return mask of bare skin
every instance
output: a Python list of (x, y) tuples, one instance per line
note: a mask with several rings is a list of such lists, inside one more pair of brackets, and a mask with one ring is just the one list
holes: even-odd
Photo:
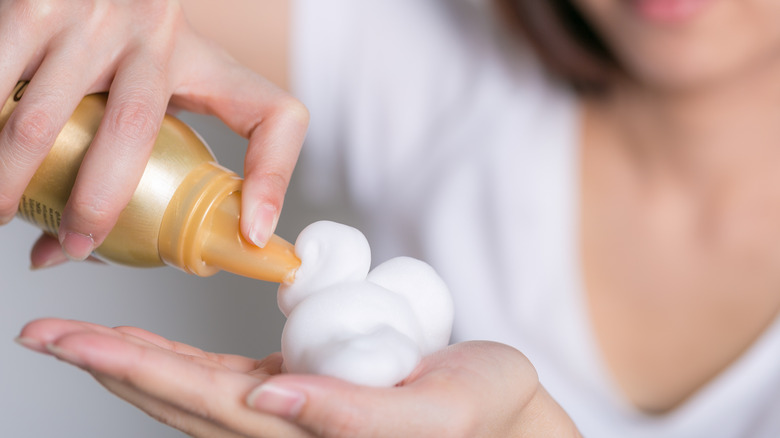
[[(624, 15), (625, 0), (577, 0), (619, 55), (627, 73), (607, 96), (583, 99), (581, 239), (583, 268), (591, 320), (602, 354), (614, 379), (628, 401), (643, 412), (660, 413), (676, 408), (719, 374), (744, 352), (780, 312), (780, 197), (779, 106), (775, 104), (780, 96), (780, 49), (776, 20), (780, 13), (774, 1), (713, 2), (711, 10), (688, 23), (661, 26), (633, 22)], [(286, 0), (270, 2), (183, 0), (184, 13), (199, 32), (217, 40), (234, 57), (284, 87), (290, 74), (286, 52), (289, 10)], [(569, 426), (567, 417), (549, 397), (543, 397), (541, 420)], [(78, 337), (69, 336), (68, 347), (92, 355)], [(251, 37), (236, 38), (236, 29), (251, 32)], [(39, 322), (37, 327), (61, 326), (59, 322)], [(247, 13), (248, 8), (262, 8), (266, 13)]]
[(85, 157), (62, 215), (57, 241), (64, 251), (58, 253), (50, 242), (36, 245), (32, 257), (33, 267), (48, 266), (70, 259), (83, 260), (105, 239), (133, 192), (142, 174), (168, 105), (218, 116), (228, 127), (249, 140), (245, 163), (241, 225), (242, 235), (260, 247), (264, 245), (273, 231), (283, 203), (283, 197), (309, 122), (306, 107), (269, 81), (230, 57), (222, 47), (194, 33), (177, 0), (114, 1), (84, 0), (61, 2), (6, 0), (0, 3), (0, 29), (3, 51), (1, 77), (6, 97), (20, 78), (30, 81), (23, 98), (4, 126), (0, 140), (0, 226), (14, 218), (23, 190), (84, 94), (110, 91), (105, 115)]
[(216, 3), (210, 0), (182, 0), (181, 3), (187, 18), (196, 30), (204, 36), (218, 43), (238, 61), (284, 89), (289, 89), (289, 42), (290, 5), (288, 0), (226, 0)]
[(469, 342), (456, 344), (429, 356), (397, 388), (375, 388), (356, 385), (326, 376), (280, 374), (281, 357), (276, 353), (260, 361), (239, 356), (210, 353), (131, 327), (110, 328), (83, 322), (54, 319), (32, 321), (22, 331), (18, 341), (27, 348), (56, 357), (89, 372), (110, 391), (157, 419), (194, 437), (372, 437), (427, 436), (467, 437), (578, 437), (579, 433), (560, 407), (541, 386), (532, 365), (520, 352), (508, 346), (492, 342)]
[(780, 105), (780, 37), (770, 22), (780, 11), (772, 2), (712, 2), (709, 9), (681, 24), (633, 23), (613, 0), (581, 0), (582, 7), (605, 24), (605, 34), (625, 35), (614, 44), (632, 78), (622, 78), (607, 96), (585, 99), (582, 150), (582, 256), (591, 320), (604, 357), (616, 383), (630, 403), (645, 412), (664, 413), (678, 406), (734, 362), (755, 341), (780, 312), (780, 227), (780, 174), (776, 170), (780, 165)]
[[(280, 375), (278, 354), (262, 360), (206, 353), (135, 328), (110, 328), (79, 322), (51, 319), (34, 321), (24, 328), (18, 341), (28, 348), (54, 356), (89, 372), (107, 389), (161, 421), (196, 437), (271, 436), (372, 436), (379, 437), (420, 436), (484, 437), (495, 436), (579, 436), (576, 426), (540, 383), (535, 370), (522, 353), (509, 346), (491, 342), (459, 343), (426, 358), (398, 388), (366, 388), (322, 376)], [(273, 203), (277, 212), (305, 130), (306, 115), (299, 104), (242, 65), (250, 65), (284, 88), (287, 82), (287, 2), (209, 1), (146, 0), (147, 4), (169, 14), (179, 26), (160, 30), (173, 60), (161, 73), (139, 61), (139, 68), (159, 79), (176, 79), (160, 93), (188, 109), (212, 113), (249, 138), (243, 199)], [(142, 42), (148, 29), (135, 27), (151, 22), (148, 11), (140, 11), (122, 0), (77, 0), (82, 8), (61, 9), (51, 17), (71, 16), (77, 25), (64, 25), (62, 32), (104, 44), (106, 40), (93, 38), (92, 29), (81, 26), (80, 13), (106, 24), (96, 27), (122, 34), (134, 29)], [(35, 266), (47, 266), (64, 260), (57, 241), (46, 236), (35, 244), (32, 258)], [(242, 211), (242, 233), (252, 240), (252, 222), (253, 210)], [(29, 6), (48, 6), (23, 0), (6, 0), (12, 13)], [(254, 121), (257, 129), (245, 131), (237, 121)], [(43, 40), (46, 45), (66, 44), (56, 38)], [(16, 201), (9, 197), (6, 208), (11, 211)], [(75, 216), (69, 226), (84, 226)], [(95, 171), (97, 161), (80, 172)], [(126, 40), (123, 35), (115, 35), (119, 44)], [(202, 35), (217, 39), (221, 48)], [(109, 88), (107, 83), (99, 83), (97, 89)], [(31, 67), (30, 76), (42, 74)], [(190, 30), (192, 22), (200, 36)], [(88, 192), (79, 196), (92, 199)], [(71, 89), (75, 96), (82, 91)]]
[(640, 151), (626, 149), (620, 142), (620, 116), (601, 104), (587, 104), (586, 140), (583, 149), (582, 223), (583, 261), (591, 319), (606, 362), (629, 401), (643, 411), (664, 412), (673, 409), (737, 359), (778, 315), (780, 279), (780, 230), (775, 226), (780, 217), (780, 179), (773, 166), (780, 165), (780, 156), (769, 148), (760, 154), (731, 158), (744, 168), (717, 175), (698, 168), (699, 178), (679, 170), (685, 161), (653, 161), (662, 157), (637, 159)]
[[(718, 15), (746, 16), (732, 10), (715, 11), (691, 28), (687, 45), (672, 52), (667, 45), (681, 43), (682, 30), (656, 32), (663, 35), (639, 35), (617, 50), (629, 58), (638, 43), (650, 55), (625, 62), (640, 79), (624, 79), (608, 97), (585, 98), (582, 146), (582, 257), (591, 317), (603, 356), (626, 398), (640, 410), (663, 413), (679, 405), (724, 369), (748, 348), (780, 311), (780, 258), (780, 228), (773, 226), (780, 222), (780, 162), (776, 146), (780, 141), (780, 110), (774, 103), (780, 95), (779, 66), (758, 53), (752, 59), (742, 59), (756, 43), (724, 34), (737, 46), (731, 54), (718, 50), (714, 54), (698, 48), (696, 38), (713, 38), (708, 29), (722, 29), (722, 23), (730, 24), (735, 34), (742, 35), (756, 20), (724, 21)], [(288, 77), (286, 63), (263, 63), (241, 43), (237, 48), (215, 23), (203, 19), (194, 25), (223, 43), (233, 55), (271, 77)], [(612, 0), (580, 0), (584, 8), (601, 9), (605, 19), (628, 26), (612, 9)], [(285, 36), (270, 34), (261, 26), (254, 26), (253, 41), (283, 41)], [(230, 23), (240, 23), (240, 6), (248, 0), (232, 0)], [(185, 9), (208, 8), (203, 0), (185, 0)], [(661, 52), (669, 58), (652, 65), (649, 60)], [(698, 70), (681, 61), (695, 57)], [(628, 31), (619, 28), (612, 30), (616, 37)], [(257, 50), (273, 54), (273, 49), (257, 46)], [(635, 27), (636, 34), (655, 32)], [(202, 18), (217, 13), (200, 11)]]

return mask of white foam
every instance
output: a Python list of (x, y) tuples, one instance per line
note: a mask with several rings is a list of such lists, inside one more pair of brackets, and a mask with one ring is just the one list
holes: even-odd
[(329, 221), (320, 221), (307, 226), (296, 239), (295, 250), (302, 263), (292, 284), (279, 286), (278, 305), (287, 318), (282, 337), (282, 349), (285, 371), (329, 375), (360, 384), (375, 386), (393, 386), (412, 372), (422, 357), (446, 346), (449, 340), (453, 316), (453, 305), (448, 288), (432, 268), (424, 262), (408, 257), (399, 257), (387, 261), (370, 271), (370, 248), (363, 234), (355, 228)]

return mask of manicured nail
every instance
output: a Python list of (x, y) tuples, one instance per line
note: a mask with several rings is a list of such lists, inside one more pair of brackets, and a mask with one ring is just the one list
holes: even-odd
[(90, 255), (95, 248), (95, 244), (93, 236), (74, 232), (67, 232), (61, 242), (64, 254), (70, 259), (76, 261), (83, 261)]
[(249, 237), (252, 242), (259, 247), (262, 248), (266, 245), (270, 237), (278, 219), (277, 210), (273, 205), (265, 203), (261, 205), (254, 211), (254, 215), (251, 219), (251, 224), (249, 233)]
[(37, 352), (45, 353), (47, 350), (43, 342), (37, 340), (32, 338), (23, 337), (19, 336), (14, 339), (16, 343), (24, 347)]
[(263, 384), (251, 392), (247, 399), (247, 404), (251, 407), (257, 410), (279, 416), (285, 418), (293, 419), (299, 414), (306, 400), (305, 394), (295, 390), (281, 387), (271, 384)]
[(49, 352), (59, 359), (66, 362), (79, 367), (84, 367), (85, 365), (84, 361), (79, 357), (75, 354), (56, 345), (52, 344), (46, 344), (45, 347)]

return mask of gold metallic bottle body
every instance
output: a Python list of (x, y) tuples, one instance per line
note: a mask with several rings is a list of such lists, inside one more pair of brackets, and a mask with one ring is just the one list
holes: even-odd
[[(234, 173), (218, 165), (211, 151), (193, 130), (176, 118), (166, 115), (144, 173), (129, 203), (120, 215), (114, 228), (94, 253), (102, 259), (122, 265), (149, 267), (167, 264), (201, 276), (212, 275), (221, 269), (265, 281), (290, 282), (300, 262), (295, 255), (293, 245), (274, 235), (264, 249), (259, 248), (246, 241), (239, 232), (240, 194), (242, 179)], [(53, 235), (57, 235), (60, 219), (82, 161), (103, 117), (106, 101), (106, 95), (89, 95), (82, 100), (29, 184), (20, 202), (18, 216)], [(20, 81), (0, 113), (0, 130), (4, 126), (9, 116), (22, 96), (27, 83)]]

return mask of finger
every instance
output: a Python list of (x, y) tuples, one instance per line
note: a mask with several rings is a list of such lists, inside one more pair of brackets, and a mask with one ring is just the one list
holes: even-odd
[(168, 340), (160, 336), (138, 328), (128, 327), (111, 328), (88, 322), (50, 318), (45, 318), (28, 323), (22, 330), (16, 341), (35, 351), (47, 354), (51, 354), (46, 345), (55, 344), (59, 338), (70, 334), (89, 332), (115, 337), (145, 347), (152, 347), (185, 357), (188, 360), (204, 366), (227, 369), (243, 373), (247, 373), (261, 377), (281, 373), (281, 355), (277, 353), (260, 360), (253, 359), (235, 355), (209, 353), (189, 345)]
[(263, 370), (269, 374), (277, 374), (281, 372), (281, 354), (273, 354), (261, 360), (253, 359), (237, 355), (211, 353), (190, 345), (170, 340), (158, 335), (136, 327), (116, 327), (115, 330), (135, 337), (143, 340), (162, 349), (180, 354), (203, 359), (205, 364), (212, 364), (212, 366), (220, 366), (236, 372), (247, 373), (257, 370)]
[(114, 337), (90, 333), (74, 333), (59, 338), (50, 348), (58, 358), (95, 373), (99, 373), (120, 381), (149, 396), (239, 433), (250, 435), (255, 431), (266, 431), (273, 436), (302, 436), (299, 430), (278, 418), (252, 411), (243, 403), (249, 391), (259, 383), (259, 378), (227, 370), (208, 367), (162, 350), (136, 345)]
[(15, 213), (22, 194), (43, 161), (60, 132), (82, 98), (86, 89), (84, 67), (74, 66), (64, 74), (62, 66), (67, 64), (68, 58), (71, 54), (58, 51), (45, 58), (31, 81), (24, 89), (24, 94), (0, 133), (0, 213), (0, 217), (6, 218)]
[(25, 325), (21, 331), (17, 341), (23, 345), (36, 351), (47, 354), (52, 354), (48, 346), (55, 344), (59, 339), (65, 336), (77, 333), (91, 333), (120, 339), (126, 342), (144, 347), (159, 348), (143, 339), (137, 337), (102, 325), (83, 321), (61, 319), (57, 318), (44, 318), (32, 321)]
[(246, 435), (240, 435), (226, 429), (167, 403), (163, 402), (111, 377), (100, 374), (94, 374), (95, 379), (111, 392), (140, 409), (154, 419), (194, 437), (205, 438), (229, 438), (246, 437)]
[[(257, 388), (247, 399), (247, 404), (262, 412), (271, 413), (294, 422), (320, 437), (342, 437), (361, 436), (384, 437), (407, 436), (459, 436), (448, 429), (449, 419), (456, 411), (448, 404), (411, 389), (402, 387), (381, 389), (358, 386), (327, 376), (281, 375), (271, 379)], [(426, 419), (425, 423), (418, 423), (420, 416)]]
[(105, 238), (134, 193), (148, 160), (167, 106), (168, 93), (162, 65), (154, 65), (154, 57), (138, 51), (127, 56), (119, 67), (110, 90), (105, 113), (100, 126), (81, 166), (70, 197), (65, 207), (59, 233), (59, 239), (66, 254), (74, 260), (84, 260)]
[(16, 339), (17, 342), (30, 349), (45, 354), (51, 354), (46, 346), (54, 341), (66, 333), (78, 331), (90, 330), (94, 324), (71, 320), (67, 320), (56, 318), (42, 318), (27, 323), (22, 329)]
[(261, 247), (265, 245), (276, 227), (283, 204), (284, 197), (303, 142), (308, 122), (308, 112), (299, 102), (288, 98), (283, 98), (250, 133), (244, 172), (245, 180), (242, 192), (242, 204), (241, 228), (244, 235), (249, 237), (250, 241)]
[[(45, 52), (39, 48), (45, 45), (44, 41), (50, 38), (51, 26), (43, 26), (39, 25), (29, 11), (25, 10), (22, 2), (1, 2), (0, 7), (0, 41), (3, 41), (3, 49), (0, 53), (0, 97), (4, 103), (11, 93), (20, 78), (29, 80), (40, 64)], [(19, 14), (24, 14), (33, 20), (18, 20)]]
[(43, 233), (37, 240), (33, 246), (31, 253), (31, 268), (37, 270), (59, 265), (68, 261), (68, 259), (63, 252), (58, 240), (49, 234)]
[[(213, 114), (225, 122), (231, 129), (249, 140), (244, 172), (245, 181), (242, 193), (241, 233), (249, 240), (259, 246), (264, 246), (275, 228), (282, 206), (285, 193), (306, 133), (309, 118), (308, 111), (301, 103), (273, 84), (246, 68), (218, 53), (212, 51), (207, 55), (213, 58), (197, 65), (209, 66), (193, 73), (193, 78), (178, 88), (175, 93), (184, 97), (176, 100), (180, 106)], [(215, 63), (214, 57), (224, 57)], [(199, 102), (197, 107), (188, 102)]]
[[(59, 265), (68, 261), (69, 259), (64, 253), (58, 240), (47, 233), (43, 233), (35, 243), (32, 248), (31, 253), (31, 269), (38, 270), (47, 268)], [(100, 264), (104, 264), (104, 262), (94, 257), (88, 257), (88, 261)]]
[(101, 325), (88, 322), (55, 318), (43, 318), (29, 322), (20, 330), (19, 338), (25, 340), (25, 345), (29, 346), (36, 345), (41, 348), (33, 348), (37, 351), (48, 353), (45, 346), (53, 343), (58, 339), (69, 334), (79, 332), (92, 332), (110, 336), (114, 336), (118, 337), (121, 335), (112, 329)]
[(487, 424), (495, 432), (514, 427), (507, 421), (516, 419), (522, 408), (533, 396), (539, 383), (535, 373), (525, 357), (511, 348), (492, 343), (468, 343), (456, 345), (425, 358), (415, 372), (402, 386), (393, 388), (374, 388), (355, 385), (333, 378), (318, 376), (282, 375), (270, 378), (248, 396), (247, 403), (260, 411), (276, 414), (295, 422), (317, 435), (326, 437), (359, 436), (391, 437), (396, 436), (480, 436), (488, 433), (482, 427)]
[(22, 330), (18, 339), (21, 344), (41, 353), (50, 354), (46, 346), (56, 343), (58, 339), (71, 334), (89, 332), (121, 339), (143, 347), (151, 347), (166, 351), (172, 354), (179, 354), (194, 362), (210, 367), (231, 369), (240, 372), (257, 372), (262, 374), (266, 370), (271, 374), (280, 373), (281, 358), (274, 355), (262, 360), (257, 360), (234, 355), (223, 355), (205, 352), (197, 348), (181, 343), (170, 341), (162, 337), (141, 329), (130, 327), (123, 327), (111, 328), (89, 322), (51, 318), (47, 318), (30, 322)]

